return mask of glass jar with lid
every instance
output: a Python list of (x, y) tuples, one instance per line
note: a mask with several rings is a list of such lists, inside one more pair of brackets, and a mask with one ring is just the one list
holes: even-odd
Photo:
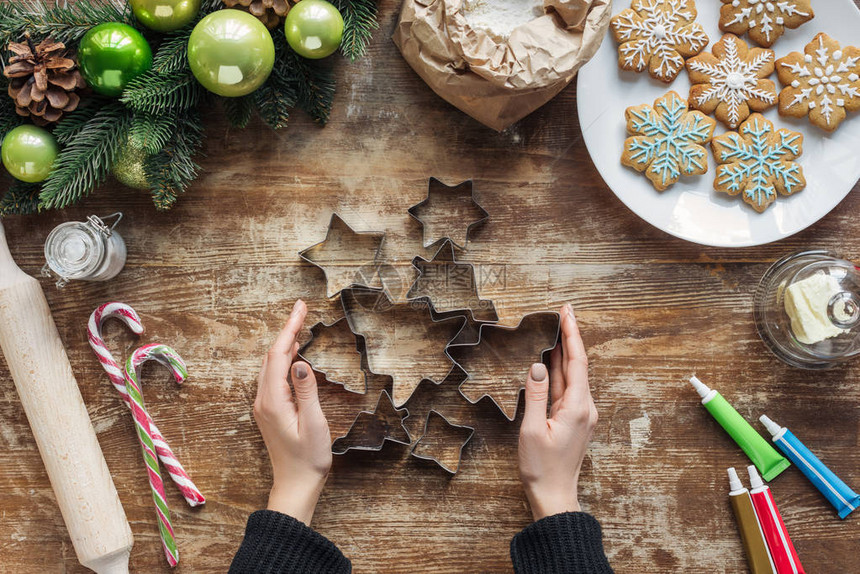
[[(44, 247), (46, 263), (42, 270), (43, 275), (57, 279), (57, 287), (62, 288), (71, 280), (96, 281), (106, 281), (116, 276), (124, 267), (127, 254), (125, 242), (115, 228), (122, 217), (122, 213), (115, 213), (103, 219), (95, 215), (91, 216), (84, 222), (69, 222), (59, 225), (49, 234)], [(113, 225), (109, 226), (104, 221), (114, 219)]]
[(826, 369), (860, 356), (860, 268), (834, 253), (824, 250), (809, 250), (789, 254), (772, 265), (764, 275), (756, 291), (754, 302), (755, 323), (762, 340), (777, 357), (789, 365), (809, 369)]

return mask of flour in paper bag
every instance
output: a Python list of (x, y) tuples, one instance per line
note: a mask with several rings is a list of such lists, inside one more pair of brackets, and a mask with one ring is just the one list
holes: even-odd
[(465, 0), (463, 6), (463, 13), (468, 24), (474, 29), (483, 31), (498, 41), (503, 41), (507, 39), (516, 27), (529, 22), (543, 15), (543, 0)]

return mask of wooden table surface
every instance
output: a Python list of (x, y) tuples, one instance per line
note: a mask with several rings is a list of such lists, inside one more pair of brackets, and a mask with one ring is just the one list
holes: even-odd
[[(189, 361), (191, 379), (179, 389), (159, 367), (145, 369), (145, 395), (153, 417), (209, 500), (203, 509), (189, 509), (171, 484), (167, 488), (181, 553), (180, 573), (225, 572), (240, 541), (248, 513), (265, 505), (271, 474), (264, 446), (250, 413), (260, 360), (298, 296), (310, 303), (310, 323), (338, 319), (339, 305), (325, 298), (323, 273), (300, 260), (296, 252), (321, 240), (333, 210), (358, 229), (386, 231), (385, 257), (406, 290), (411, 279), (409, 261), (422, 252), (420, 229), (405, 210), (425, 197), (430, 175), (452, 184), (470, 178), (491, 219), (476, 233), (463, 258), (502, 277), (483, 286), (481, 295), (494, 300), (503, 323), (513, 324), (526, 312), (555, 309), (567, 301), (575, 306), (590, 356), (591, 384), (601, 418), (580, 480), (582, 506), (601, 520), (607, 552), (617, 572), (745, 573), (747, 567), (727, 499), (726, 466), (745, 467), (747, 459), (706, 413), (686, 379), (693, 373), (720, 390), (749, 421), (764, 413), (789, 426), (850, 484), (860, 485), (860, 363), (823, 373), (797, 371), (778, 362), (759, 341), (752, 318), (752, 292), (767, 266), (786, 252), (813, 247), (828, 248), (860, 261), (860, 195), (857, 188), (828, 216), (799, 235), (768, 246), (734, 250), (706, 248), (676, 239), (639, 220), (607, 189), (591, 162), (579, 131), (575, 86), (502, 135), (489, 131), (440, 100), (407, 66), (390, 40), (399, 5), (386, 0), (370, 57), (354, 64), (338, 63), (340, 84), (330, 125), (321, 129), (297, 112), (290, 128), (275, 134), (256, 121), (247, 131), (229, 129), (219, 111), (211, 113), (203, 175), (170, 213), (156, 213), (146, 194), (109, 183), (75, 209), (4, 221), (14, 257), (27, 272), (38, 275), (46, 233), (61, 222), (122, 210), (129, 255), (126, 271), (106, 284), (73, 283), (61, 291), (42, 281), (135, 536), (133, 572), (169, 572), (159, 544), (152, 504), (131, 418), (86, 343), (87, 315), (101, 302), (120, 299), (139, 310), (147, 330), (143, 342), (169, 342)], [(381, 453), (351, 453), (337, 458), (312, 526), (340, 546), (359, 572), (510, 572), (509, 539), (531, 521), (517, 474), (516, 445), (521, 415), (511, 424), (487, 401), (466, 409), (452, 386), (418, 390), (408, 425), (416, 437), (431, 406), (477, 425), (476, 436), (466, 448), (460, 473), (452, 479), (434, 464), (409, 457), (407, 447), (389, 443)], [(5, 363), (0, 365), (0, 558), (5, 572), (81, 572)], [(790, 469), (771, 484), (807, 573), (856, 573), (860, 543), (859, 517), (842, 520), (797, 469)], [(334, 433), (344, 430), (358, 411), (372, 407), (386, 379), (372, 378), (368, 395), (354, 395), (333, 384), (323, 384), (323, 402)], [(138, 342), (116, 322), (107, 328), (111, 347), (126, 355)]]

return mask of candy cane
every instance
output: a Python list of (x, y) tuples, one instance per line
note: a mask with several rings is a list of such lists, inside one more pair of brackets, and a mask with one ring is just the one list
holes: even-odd
[[(101, 330), (104, 322), (110, 318), (117, 318), (127, 325), (136, 335), (142, 334), (144, 330), (139, 316), (130, 306), (116, 302), (110, 302), (102, 305), (95, 310), (90, 317), (88, 325), (88, 338), (90, 345), (120, 396), (127, 405), (131, 407), (125, 380), (124, 373), (106, 346)], [(187, 503), (193, 507), (204, 504), (205, 499), (173, 452), (147, 411), (147, 417), (156, 451), (171, 478), (180, 490)]]
[(178, 564), (179, 557), (170, 515), (151, 431), (150, 420), (146, 412), (140, 385), (140, 377), (141, 365), (150, 360), (156, 360), (169, 368), (177, 382), (181, 384), (187, 376), (187, 370), (184, 362), (176, 352), (167, 346), (158, 344), (150, 344), (135, 350), (128, 359), (125, 369), (125, 382), (131, 408), (136, 425), (137, 433), (147, 468), (152, 495), (156, 508), (160, 535), (165, 555), (171, 567)]

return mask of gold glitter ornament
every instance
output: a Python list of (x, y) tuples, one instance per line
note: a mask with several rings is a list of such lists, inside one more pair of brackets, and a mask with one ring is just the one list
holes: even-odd
[(144, 163), (148, 156), (147, 152), (141, 147), (129, 140), (122, 146), (118, 152), (113, 165), (112, 172), (117, 181), (129, 187), (142, 190), (148, 190), (150, 186), (144, 168)]

